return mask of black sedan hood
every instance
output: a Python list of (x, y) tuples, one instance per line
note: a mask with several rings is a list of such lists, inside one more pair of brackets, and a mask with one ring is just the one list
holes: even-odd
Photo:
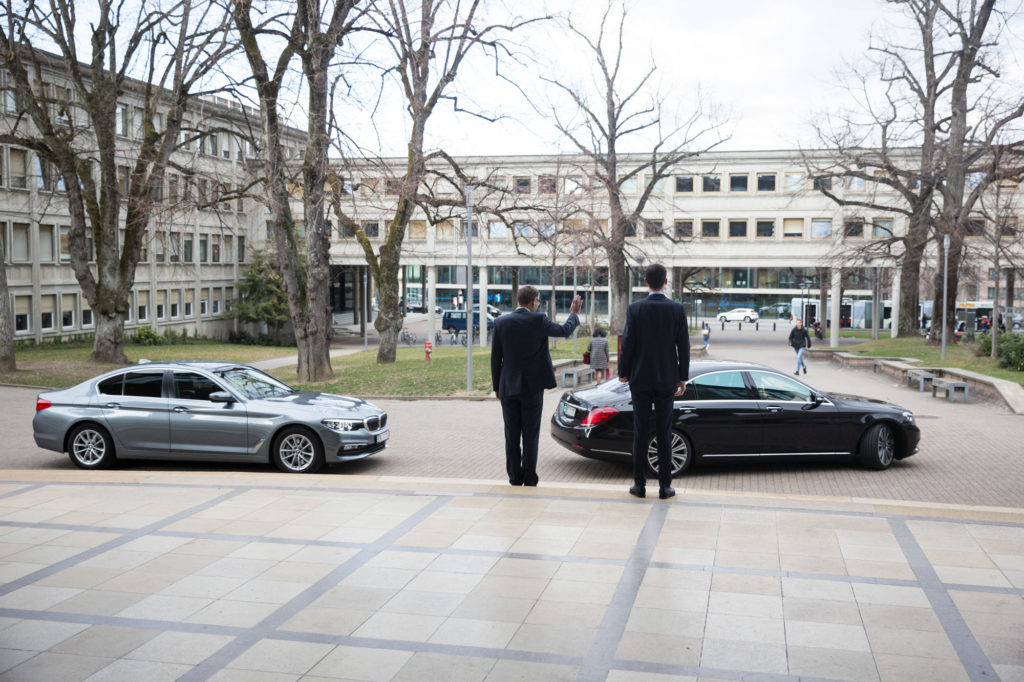
[(835, 402), (845, 404), (854, 407), (858, 407), (875, 409), (880, 408), (887, 408), (898, 412), (909, 411), (904, 408), (886, 401), (853, 395), (845, 394), (829, 393), (828, 397), (832, 398)]

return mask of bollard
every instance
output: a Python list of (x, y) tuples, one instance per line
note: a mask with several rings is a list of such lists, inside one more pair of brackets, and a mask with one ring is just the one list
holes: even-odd
[(721, 330), (724, 331), (725, 327), (725, 322), (723, 319), (721, 322)]
[(759, 331), (759, 321), (758, 321), (756, 322), (755, 323), (755, 331)]
[(777, 323), (775, 322), (773, 322), (772, 329), (773, 332), (776, 331), (776, 327)]
[(424, 345), (425, 353), (425, 361), (430, 363), (432, 352), (432, 345), (431, 341), (427, 340)]
[(738, 322), (737, 325), (738, 331), (741, 331), (742, 329), (742, 322)]

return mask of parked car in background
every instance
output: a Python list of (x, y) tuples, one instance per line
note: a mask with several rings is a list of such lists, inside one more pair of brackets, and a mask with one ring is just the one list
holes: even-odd
[(717, 314), (717, 319), (721, 322), (729, 322), (733, 321), (752, 322), (758, 320), (758, 313), (751, 308), (734, 308), (734, 309)]
[(359, 398), (298, 390), (248, 365), (220, 362), (183, 362), (149, 363), (142, 361), (137, 365), (107, 373), (67, 389), (41, 393), (37, 398), (33, 429), (36, 444), (41, 448), (68, 453), (74, 465), (84, 469), (103, 469), (114, 465), (117, 459), (171, 459), (259, 463), (272, 462), (285, 473), (313, 473), (325, 465), (361, 459), (385, 449), (389, 436), (387, 412)]
[[(855, 459), (868, 469), (882, 469), (917, 452), (920, 434), (912, 413), (901, 407), (869, 398), (820, 392), (793, 377), (767, 367), (748, 363), (697, 361), (690, 364), (690, 380), (683, 395), (675, 399), (672, 421), (672, 475), (683, 473), (697, 460), (781, 457)], [(629, 385), (615, 380), (591, 388), (564, 393), (551, 420), (551, 433), (556, 442), (581, 456), (625, 462), (632, 462), (633, 419)], [(652, 427), (647, 439), (648, 466), (653, 476), (657, 474), (657, 441)]]
[[(467, 312), (464, 310), (447, 310), (443, 312), (441, 328), (451, 333), (466, 332), (466, 326)], [(479, 310), (473, 312), (473, 326), (474, 332), (479, 332)], [(489, 330), (493, 330), (494, 319), (488, 315), (485, 315), (487, 328)]]
[(761, 307), (758, 310), (758, 315), (763, 318), (770, 318), (789, 319), (791, 315), (791, 303), (781, 302)]

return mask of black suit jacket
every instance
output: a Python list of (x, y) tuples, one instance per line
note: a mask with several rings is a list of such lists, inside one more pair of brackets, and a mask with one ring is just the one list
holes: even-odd
[(565, 325), (558, 325), (539, 312), (533, 313), (523, 307), (502, 316), (495, 321), (491, 355), (491, 369), (493, 388), (501, 398), (531, 394), (557, 386), (547, 343), (548, 337), (569, 337), (578, 324), (578, 316), (571, 313)]
[(652, 293), (647, 298), (633, 302), (628, 306), (619, 357), (618, 371), (619, 377), (628, 377), (631, 388), (643, 390), (649, 389), (668, 390), (679, 382), (688, 380), (689, 362), (689, 333), (684, 307), (660, 293)]

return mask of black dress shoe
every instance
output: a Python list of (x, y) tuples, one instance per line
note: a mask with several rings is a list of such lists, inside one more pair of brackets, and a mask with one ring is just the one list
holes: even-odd
[(667, 499), (675, 496), (675, 490), (671, 487), (666, 488), (659, 488), (659, 499)]
[(524, 482), (520, 481), (511, 480), (510, 479), (509, 484), (513, 486), (522, 486)]
[(637, 486), (635, 485), (630, 487), (629, 492), (632, 495), (639, 498), (645, 498), (646, 494), (646, 489), (642, 486)]

